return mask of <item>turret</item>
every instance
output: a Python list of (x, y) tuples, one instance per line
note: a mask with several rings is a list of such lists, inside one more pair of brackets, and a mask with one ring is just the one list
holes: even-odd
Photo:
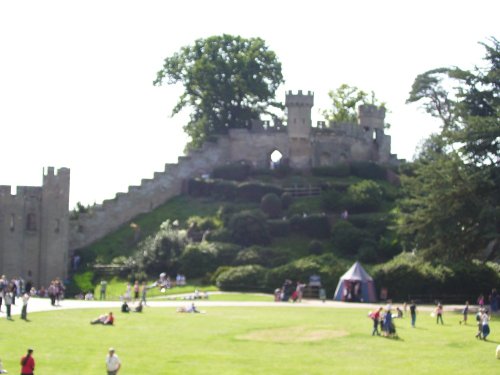
[(310, 91), (304, 95), (300, 89), (297, 94), (293, 94), (291, 90), (286, 93), (285, 104), (288, 112), (287, 123), (288, 134), (290, 138), (304, 138), (309, 139), (312, 124), (311, 115), (311, 110), (314, 104), (314, 94)]
[(286, 94), (286, 98), (285, 102), (288, 114), (287, 125), (287, 129), (289, 141), (289, 155), (290, 165), (295, 168), (302, 169), (308, 169), (311, 165), (311, 142), (310, 137), (312, 121), (311, 118), (311, 110), (314, 104), (314, 94), (309, 91), (305, 96), (300, 89), (297, 94), (293, 94), (290, 90)]
[(360, 105), (358, 109), (359, 121), (360, 126), (368, 128), (384, 130), (384, 124), (386, 108), (382, 107), (378, 107), (374, 105), (363, 104), (365, 105)]

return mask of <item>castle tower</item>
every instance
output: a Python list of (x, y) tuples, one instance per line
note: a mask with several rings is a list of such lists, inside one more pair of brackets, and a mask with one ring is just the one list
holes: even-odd
[(358, 111), (359, 120), (360, 126), (368, 128), (375, 129), (383, 130), (384, 126), (385, 114), (386, 110), (384, 107), (378, 108), (377, 106), (373, 105), (364, 104), (359, 106)]
[(314, 104), (314, 94), (309, 91), (306, 95), (300, 89), (297, 94), (293, 94), (292, 91), (287, 92), (285, 103), (287, 110), (287, 129), (289, 140), (289, 157), (291, 166), (300, 169), (309, 168), (311, 165), (311, 142), (310, 138), (312, 122), (311, 117), (311, 110)]
[(39, 263), (40, 285), (48, 285), (52, 279), (59, 277), (63, 279), (67, 277), (69, 265), (69, 256), (68, 252), (69, 244), (69, 204), (70, 170), (67, 168), (59, 168), (55, 174), (53, 167), (49, 167), (43, 177), (41, 204), (40, 258)]

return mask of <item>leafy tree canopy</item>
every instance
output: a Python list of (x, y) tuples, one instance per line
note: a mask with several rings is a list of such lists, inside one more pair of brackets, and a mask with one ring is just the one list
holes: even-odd
[(379, 107), (385, 107), (385, 103), (380, 103), (375, 96), (374, 92), (368, 93), (354, 86), (350, 86), (346, 84), (343, 84), (335, 90), (330, 91), (328, 94), (332, 101), (332, 109), (323, 111), (323, 115), (330, 121), (336, 122), (357, 123), (358, 121), (358, 114), (357, 110), (359, 105), (366, 104), (370, 104)]
[(276, 89), (284, 82), (280, 64), (275, 53), (269, 49), (264, 40), (257, 38), (245, 38), (226, 34), (197, 40), (192, 45), (183, 47), (177, 52), (164, 60), (163, 68), (158, 72), (154, 85), (182, 83), (184, 90), (172, 112), (173, 116), (186, 107), (190, 107), (192, 111), (189, 123), (183, 128), (192, 139), (188, 147), (199, 147), (210, 135), (226, 133), (229, 128), (248, 128), (249, 120), (258, 119), (261, 114), (268, 113), (268, 107), (282, 108), (282, 105), (274, 100)]
[(442, 120), (442, 126), (439, 133), (432, 136), (424, 143), (415, 161), (402, 181), (406, 195), (399, 205), (399, 233), (408, 245), (419, 250), (432, 259), (461, 259), (474, 257), (480, 253), (489, 242), (500, 236), (500, 47), (500, 43), (492, 37), (489, 44), (481, 43), (486, 49), (486, 66), (482, 68), (476, 67), (470, 71), (455, 67), (435, 69), (417, 76), (411, 90), (408, 102), (421, 102), (428, 113)]

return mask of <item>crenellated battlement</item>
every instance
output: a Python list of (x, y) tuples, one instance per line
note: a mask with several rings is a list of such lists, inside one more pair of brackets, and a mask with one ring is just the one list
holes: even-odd
[(384, 127), (385, 116), (386, 110), (383, 106), (379, 107), (372, 105), (365, 104), (359, 106), (358, 109), (359, 125), (362, 127), (368, 127), (372, 128), (383, 129)]
[(312, 91), (308, 91), (307, 94), (303, 94), (303, 90), (298, 90), (297, 94), (295, 94), (290, 90), (286, 92), (285, 102), (285, 106), (287, 107), (294, 106), (300, 106), (313, 107), (314, 105), (314, 94)]

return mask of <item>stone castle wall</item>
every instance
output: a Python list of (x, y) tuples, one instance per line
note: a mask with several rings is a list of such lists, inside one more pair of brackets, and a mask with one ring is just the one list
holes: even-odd
[(140, 186), (130, 186), (127, 193), (117, 193), (114, 199), (105, 200), (101, 205), (96, 205), (87, 213), (79, 214), (78, 219), (70, 221), (70, 235), (69, 246), (72, 251), (87, 246), (118, 228), (140, 214), (149, 212), (164, 203), (169, 199), (181, 193), (183, 181), (193, 177), (197, 177), (211, 172), (214, 167), (225, 163), (229, 158), (227, 154), (228, 147), (226, 139), (220, 139), (215, 143), (207, 142), (202, 149), (191, 152), (188, 156), (179, 157), (177, 164), (166, 164), (164, 171), (155, 173), (153, 179), (143, 179)]
[[(391, 138), (383, 132), (385, 110), (369, 106), (360, 106), (360, 124), (342, 124), (321, 122), (315, 127), (311, 127), (311, 110), (315, 99), (311, 92), (304, 94), (300, 91), (296, 94), (288, 91), (286, 101), (288, 116), (285, 126), (279, 123), (272, 126), (267, 122), (253, 121), (249, 129), (231, 129), (228, 134), (219, 136), (216, 142), (206, 142), (201, 149), (179, 158), (177, 164), (166, 164), (164, 171), (156, 172), (152, 179), (142, 179), (140, 186), (130, 186), (127, 192), (117, 193), (115, 197), (95, 206), (87, 213), (79, 214), (77, 218), (70, 220), (68, 208), (69, 196), (69, 170), (61, 167), (55, 175), (53, 168), (49, 168), (41, 187), (19, 187), (15, 195), (11, 195), (10, 187), (0, 186), (0, 272), (13, 276), (19, 275), (44, 285), (56, 276), (65, 277), (68, 267), (68, 255), (89, 245), (129, 222), (138, 215), (149, 212), (182, 192), (183, 184), (187, 179), (208, 174), (216, 167), (228, 163), (245, 160), (258, 168), (269, 168), (271, 164), (271, 155), (276, 149), (290, 166), (300, 169), (332, 165), (342, 162), (362, 160), (384, 163), (398, 163), (397, 157), (390, 152)], [(26, 227), (29, 214), (31, 220), (35, 220), (35, 230)]]
[(10, 186), (0, 186), (0, 273), (12, 277), (22, 277), (27, 280), (31, 280), (37, 285), (46, 285), (56, 277), (65, 278), (67, 274), (69, 227), (68, 223), (69, 211), (69, 185), (70, 173), (68, 168), (61, 168), (55, 173), (54, 168), (49, 168), (43, 178), (43, 185), (39, 187), (33, 187), (19, 186), (13, 196)]

